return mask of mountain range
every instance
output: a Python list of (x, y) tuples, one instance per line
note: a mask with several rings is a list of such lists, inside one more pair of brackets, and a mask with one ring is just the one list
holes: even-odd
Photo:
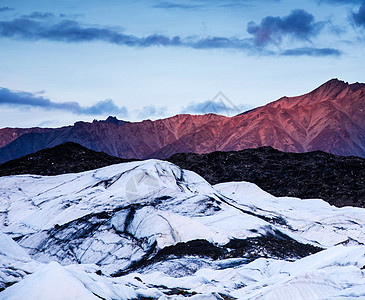
[(0, 129), (0, 163), (67, 142), (72, 141), (93, 150), (106, 152), (111, 155), (127, 159), (166, 158), (176, 153), (209, 153), (215, 151), (233, 151), (264, 146), (271, 146), (281, 151), (298, 153), (319, 150), (338, 155), (365, 157), (365, 84), (361, 83), (350, 84), (336, 79), (332, 79), (309, 93), (295, 97), (285, 97), (261, 107), (233, 117), (226, 117), (214, 114), (198, 115), (180, 115), (155, 121), (147, 120), (140, 122), (126, 122), (110, 117), (104, 121), (84, 122), (77, 122), (72, 126), (57, 128), (8, 128)]

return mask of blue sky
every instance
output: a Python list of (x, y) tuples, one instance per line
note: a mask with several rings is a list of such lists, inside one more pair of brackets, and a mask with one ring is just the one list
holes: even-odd
[(335, 77), (349, 82), (365, 82), (365, 0), (309, 0), (305, 1), (265, 0), (222, 0), (168, 1), (134, 0), (44, 1), (0, 0), (0, 127), (59, 126), (71, 124), (78, 120), (104, 119), (109, 115), (114, 115), (121, 119), (135, 121), (148, 118), (153, 119), (170, 116), (180, 113), (207, 113), (208, 102), (221, 90), (238, 109), (242, 111), (265, 104), (284, 96), (295, 96), (309, 91), (328, 80)]

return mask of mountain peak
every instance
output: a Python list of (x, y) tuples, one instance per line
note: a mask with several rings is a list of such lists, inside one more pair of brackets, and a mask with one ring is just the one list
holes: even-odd
[(316, 89), (314, 91), (322, 90), (333, 91), (341, 91), (347, 87), (349, 86), (348, 82), (343, 81), (336, 78), (334, 78), (326, 82), (320, 86)]
[(334, 97), (340, 94), (343, 90), (348, 89), (352, 92), (356, 92), (357, 90), (365, 87), (365, 83), (361, 83), (357, 82), (352, 84), (350, 84), (347, 82), (334, 78), (326, 82), (310, 93), (320, 93), (322, 97), (326, 95), (327, 96), (334, 96)]
[(126, 123), (130, 123), (128, 121), (120, 120), (115, 116), (108, 116), (106, 120), (95, 120), (92, 122), (98, 122), (105, 123), (114, 124), (118, 126), (122, 125)]
[(112, 123), (118, 125), (126, 123), (125, 121), (121, 120), (120, 120), (115, 116), (110, 116), (104, 121), (107, 123)]
[(325, 83), (323, 85), (331, 83), (346, 83), (346, 82), (337, 78), (333, 78), (329, 80)]
[(328, 101), (333, 101), (336, 99), (342, 99), (351, 95), (358, 91), (360, 89), (364, 89), (365, 85), (364, 83), (356, 83), (350, 84), (347, 82), (340, 80), (336, 78), (333, 78), (321, 85), (319, 87), (308, 93), (300, 96), (289, 98), (290, 102), (290, 106), (298, 105), (298, 101), (304, 103), (311, 102), (309, 103)]

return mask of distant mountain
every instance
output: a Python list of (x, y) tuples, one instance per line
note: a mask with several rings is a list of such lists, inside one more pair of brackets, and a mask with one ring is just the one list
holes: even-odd
[[(250, 149), (234, 152), (216, 152), (201, 155), (190, 153), (175, 154), (167, 160), (184, 169), (190, 170), (195, 172), (204, 178), (211, 184), (215, 184), (234, 181), (246, 181), (254, 183), (264, 190), (276, 196), (289, 196), (301, 198), (319, 198), (339, 207), (350, 206), (365, 207), (365, 159), (357, 157), (344, 157), (317, 151), (302, 154), (281, 152), (270, 147), (263, 147), (255, 149)], [(0, 165), (0, 176), (23, 174), (54, 175), (80, 172), (95, 169), (109, 165), (129, 161), (100, 152), (95, 152), (72, 142), (67, 143), (13, 160)]]
[(19, 137), (25, 134), (32, 133), (43, 133), (51, 131), (53, 131), (53, 129), (47, 128), (42, 128), (36, 127), (34, 128), (4, 128), (0, 129), (0, 149), (5, 146), (17, 139)]
[(279, 150), (287, 152), (305, 152), (319, 150), (340, 155), (355, 155), (365, 158), (365, 84), (349, 84), (336, 79), (332, 79), (310, 93), (296, 97), (284, 97), (276, 101), (238, 116), (221, 120), (213, 127), (205, 127), (191, 135), (186, 135), (174, 143), (166, 146), (155, 153), (150, 157), (168, 157), (175, 153), (180, 152), (208, 153), (214, 151), (233, 151), (264, 146), (271, 146)]
[(106, 121), (95, 121), (91, 123), (78, 122), (71, 126), (54, 129), (12, 129), (8, 128), (0, 130), (0, 163), (69, 141), (73, 141), (96, 151), (103, 151), (111, 155), (126, 158), (165, 158), (177, 153), (187, 152), (202, 153), (209, 153), (215, 151), (233, 151), (264, 146), (271, 146), (279, 150), (287, 152), (305, 152), (319, 150), (344, 156), (353, 155), (365, 158), (365, 84), (359, 83), (349, 84), (337, 79), (332, 79), (308, 94), (296, 97), (284, 97), (276, 101), (234, 117), (229, 118), (212, 114), (195, 116), (191, 115), (179, 115), (169, 118), (153, 121), (148, 120), (134, 123), (129, 123), (109, 117)]
[[(118, 125), (113, 122), (95, 121), (91, 123), (85, 122), (77, 122), (72, 126), (63, 127), (50, 130), (27, 132), (4, 147), (0, 149), (0, 163), (32, 153), (46, 148), (50, 148), (68, 141), (75, 142), (83, 146), (96, 151), (102, 151), (115, 156), (126, 158), (138, 158), (142, 159), (150, 156), (167, 145), (171, 144), (180, 139), (186, 134), (190, 135), (195, 132), (199, 131), (202, 126), (213, 127), (221, 120), (226, 119), (225, 117), (211, 114), (201, 116), (179, 115), (174, 117), (153, 121), (147, 120), (136, 123), (125, 123)], [(175, 151), (180, 152), (178, 148)]]

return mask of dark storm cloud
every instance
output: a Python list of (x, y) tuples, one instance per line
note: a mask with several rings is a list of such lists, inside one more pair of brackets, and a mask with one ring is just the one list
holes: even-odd
[(100, 101), (95, 104), (91, 106), (87, 107), (80, 106), (80, 104), (76, 102), (54, 102), (44, 97), (33, 94), (28, 92), (18, 91), (12, 91), (8, 89), (4, 88), (0, 88), (0, 105), (5, 105), (17, 107), (25, 106), (32, 107), (36, 107), (45, 109), (50, 110), (61, 110), (66, 111), (77, 114), (91, 115), (112, 114), (112, 113), (126, 116), (128, 113), (127, 108), (123, 107), (119, 107), (111, 100), (106, 100)]
[(0, 13), (3, 12), (10, 11), (14, 10), (14, 8), (6, 7), (0, 7)]
[(365, 27), (365, 1), (364, 1), (357, 12), (353, 12), (352, 14), (352, 18), (355, 24), (355, 25), (363, 27)]
[(260, 25), (249, 24), (249, 32), (253, 34), (255, 38), (251, 38), (241, 39), (233, 37), (229, 38), (225, 37), (185, 38), (179, 36), (171, 37), (160, 34), (153, 34), (148, 36), (142, 37), (122, 33), (113, 28), (82, 25), (75, 20), (51, 18), (40, 18), (37, 13), (38, 19), (27, 17), (18, 18), (7, 21), (0, 21), (0, 37), (34, 41), (43, 40), (73, 43), (83, 42), (102, 41), (107, 43), (130, 47), (142, 47), (144, 48), (156, 46), (167, 47), (183, 47), (197, 49), (233, 49), (246, 52), (250, 54), (269, 55), (277, 55), (277, 53), (262, 48), (271, 41), (280, 39), (284, 34), (290, 34), (302, 39), (307, 39), (311, 36), (316, 35), (321, 23), (315, 23), (312, 16), (303, 11), (295, 11), (290, 15), (283, 18), (277, 18), (269, 17), (264, 19)]
[(295, 9), (288, 16), (282, 17), (277, 17), (269, 16), (262, 19), (261, 23), (257, 24), (253, 22), (250, 22), (247, 27), (247, 31), (254, 36), (255, 43), (259, 46), (263, 46), (269, 44), (280, 44), (284, 36), (292, 37), (301, 40), (309, 41), (313, 37), (317, 36), (325, 24), (322, 22), (315, 22), (315, 19), (313, 15), (301, 9)]
[(286, 56), (314, 56), (318, 57), (327, 56), (339, 56), (342, 54), (339, 50), (331, 48), (315, 48), (305, 47), (303, 48), (299, 48), (286, 50), (282, 52), (281, 51), (281, 55)]

